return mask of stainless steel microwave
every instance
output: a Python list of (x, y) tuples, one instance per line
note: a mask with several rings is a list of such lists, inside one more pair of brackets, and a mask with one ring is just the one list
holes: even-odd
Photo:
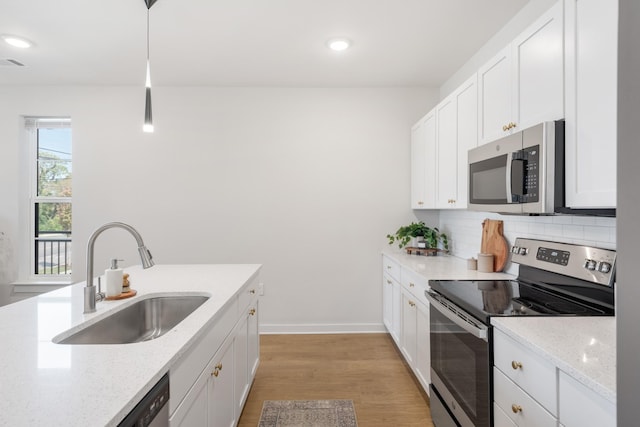
[(469, 194), (468, 207), (473, 210), (513, 214), (538, 215), (553, 214), (555, 209), (556, 167), (556, 143), (564, 148), (564, 121), (542, 123), (470, 150), (468, 154), (468, 164)]

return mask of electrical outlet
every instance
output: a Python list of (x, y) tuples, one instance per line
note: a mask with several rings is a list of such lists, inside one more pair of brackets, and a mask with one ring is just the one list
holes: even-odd
[(259, 295), (262, 296), (264, 295), (264, 285), (263, 283), (259, 283)]

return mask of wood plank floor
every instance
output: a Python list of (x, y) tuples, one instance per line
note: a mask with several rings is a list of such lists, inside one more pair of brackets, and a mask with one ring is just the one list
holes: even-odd
[(239, 427), (257, 427), (264, 400), (353, 399), (359, 427), (393, 427), (433, 426), (428, 405), (428, 398), (413, 375), (388, 334), (342, 334), (338, 335), (261, 335), (261, 362), (244, 410), (239, 422)]

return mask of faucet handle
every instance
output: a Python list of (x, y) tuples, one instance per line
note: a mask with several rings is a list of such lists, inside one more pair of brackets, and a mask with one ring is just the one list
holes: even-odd
[(96, 302), (104, 300), (106, 298), (106, 294), (105, 293), (101, 291), (101, 276), (98, 276), (98, 283), (96, 297)]

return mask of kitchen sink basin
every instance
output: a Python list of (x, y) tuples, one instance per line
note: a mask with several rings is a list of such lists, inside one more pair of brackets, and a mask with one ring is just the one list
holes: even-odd
[(63, 334), (54, 338), (53, 342), (59, 344), (121, 344), (134, 343), (152, 340), (161, 336), (176, 326), (206, 301), (210, 297), (190, 295), (186, 296), (161, 296), (142, 299), (131, 305), (110, 315), (99, 321), (67, 337)]

